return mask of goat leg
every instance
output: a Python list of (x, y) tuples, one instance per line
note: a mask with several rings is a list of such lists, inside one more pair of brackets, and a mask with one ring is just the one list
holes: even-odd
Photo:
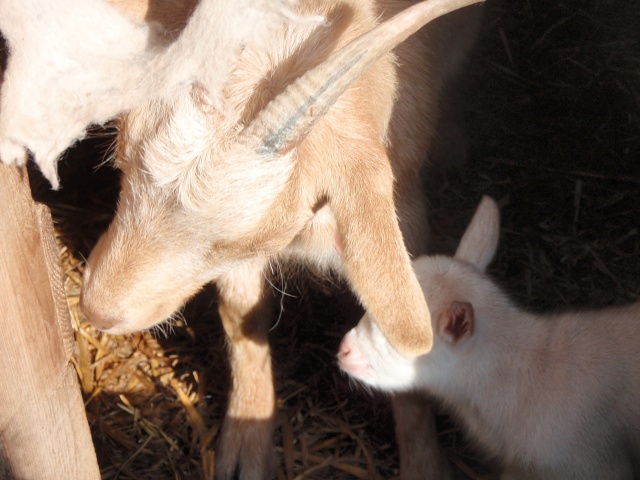
[(400, 460), (400, 480), (446, 480), (450, 478), (450, 470), (438, 442), (433, 409), (430, 401), (423, 394), (411, 393), (403, 393), (392, 396), (392, 402)]
[(269, 322), (271, 318), (271, 303), (264, 293), (266, 281), (263, 274), (264, 259), (257, 259), (243, 264), (224, 275), (217, 283), (219, 294), (219, 312), (228, 338), (232, 383), (227, 411), (216, 452), (215, 475), (216, 480), (247, 479), (266, 479), (273, 468), (275, 456), (272, 439), (276, 406), (276, 402), (268, 337)]

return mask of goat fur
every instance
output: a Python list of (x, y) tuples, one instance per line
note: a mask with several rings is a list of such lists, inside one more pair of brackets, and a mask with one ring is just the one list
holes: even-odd
[[(59, 157), (68, 146), (82, 137), (90, 124), (102, 124), (124, 111), (144, 104), (154, 98), (162, 98), (188, 88), (196, 80), (213, 93), (220, 91), (244, 43), (258, 41), (271, 28), (280, 24), (285, 16), (301, 20), (291, 12), (291, 0), (202, 0), (195, 8), (192, 0), (175, 6), (169, 12), (183, 11), (166, 22), (169, 13), (162, 12), (163, 3), (158, 0), (150, 3), (113, 1), (130, 9), (128, 14), (105, 0), (1, 0), (0, 5), (0, 28), (9, 45), (10, 54), (0, 98), (0, 158), (4, 163), (22, 165), (30, 152), (55, 189), (59, 186), (56, 164)], [(155, 21), (149, 22), (140, 21), (143, 15)], [(185, 26), (186, 19), (192, 8), (193, 12)], [(153, 13), (160, 10), (159, 19)]]
[[(427, 236), (420, 170), (436, 127), (441, 89), (473, 42), (478, 21), (478, 9), (462, 11), (436, 21), (372, 65), (337, 101), (306, 135), (278, 157), (259, 161), (237, 139), (266, 106), (293, 82), (343, 46), (412, 3), (395, 0), (329, 2), (308, 0), (299, 3), (295, 13), (305, 18), (320, 16), (327, 20), (322, 24), (292, 22), (244, 48), (218, 99), (217, 109), (206, 86), (198, 83), (169, 98), (157, 99), (130, 111), (120, 119), (115, 161), (123, 173), (117, 216), (92, 252), (85, 270), (81, 307), (94, 326), (115, 334), (148, 328), (168, 317), (207, 282), (215, 281), (219, 294), (219, 311), (229, 342), (233, 383), (216, 459), (216, 478), (266, 478), (273, 462), (271, 439), (276, 406), (267, 337), (272, 311), (265, 275), (270, 262), (300, 261), (321, 271), (334, 270), (346, 277), (366, 308), (385, 324), (388, 333), (401, 332), (406, 336), (395, 340), (413, 352), (430, 345), (430, 330), (412, 332), (396, 326), (428, 313), (407, 252), (421, 253)], [(404, 478), (420, 478), (429, 467), (436, 479), (447, 476), (437, 455), (428, 456), (426, 449), (419, 462), (402, 453)], [(418, 409), (402, 422), (431, 424), (430, 412)], [(399, 426), (400, 445), (410, 445), (409, 430)], [(380, 284), (394, 285), (381, 295)]]
[(498, 209), (493, 201), (486, 198), (479, 207), (453, 258), (440, 256), (418, 258), (413, 264), (430, 306), (435, 337), (433, 350), (426, 355), (415, 357), (401, 355), (388, 343), (375, 324), (365, 317), (342, 341), (338, 359), (342, 369), (368, 386), (387, 391), (417, 390), (428, 393), (443, 401), (453, 412), (480, 446), (504, 465), (502, 480), (528, 479), (533, 480), (630, 480), (640, 473), (640, 303), (619, 307), (551, 314), (534, 314), (517, 307), (484, 272), (496, 252), (499, 226)]

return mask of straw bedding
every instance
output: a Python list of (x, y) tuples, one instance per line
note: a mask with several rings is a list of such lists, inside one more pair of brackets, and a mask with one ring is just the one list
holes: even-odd
[[(463, 85), (468, 156), (464, 167), (444, 171), (435, 167), (424, 182), (429, 201), (434, 250), (452, 252), (481, 195), (489, 194), (500, 202), (503, 216), (502, 242), (491, 272), (521, 304), (537, 310), (568, 307), (596, 307), (633, 301), (640, 298), (640, 37), (640, 5), (633, 0), (527, 1), (487, 0), (484, 30)], [(104, 479), (212, 479), (215, 443), (224, 413), (229, 377), (223, 333), (216, 312), (215, 290), (207, 288), (184, 308), (183, 318), (170, 328), (116, 338), (93, 331), (77, 308), (84, 259), (112, 216), (117, 194), (117, 174), (106, 165), (95, 170), (112, 140), (103, 130), (68, 153), (62, 165), (63, 191), (54, 193), (32, 172), (35, 195), (50, 205), (55, 219), (67, 291), (78, 344), (74, 359), (86, 401), (86, 407)], [(328, 280), (293, 280), (282, 277), (273, 291), (282, 301), (282, 315), (271, 333), (279, 400), (278, 427), (275, 437), (279, 458), (277, 479), (377, 479), (397, 476), (398, 461), (388, 400), (354, 386), (336, 369), (335, 354), (342, 334), (354, 324), (361, 312), (344, 285)], [(496, 479), (490, 462), (474, 451), (454, 423), (444, 413), (440, 419), (440, 438), (459, 479)]]

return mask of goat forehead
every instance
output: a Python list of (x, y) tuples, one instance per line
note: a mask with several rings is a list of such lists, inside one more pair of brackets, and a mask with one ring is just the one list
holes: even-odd
[[(294, 80), (323, 60), (329, 52), (336, 49), (361, 32), (347, 31), (354, 25), (359, 25), (351, 19), (352, 12), (363, 8), (356, 1), (357, 9), (349, 5), (352, 1), (343, 2), (336, 6), (317, 0), (300, 2), (299, 9), (305, 13), (319, 13), (327, 16), (328, 24), (293, 22), (256, 43), (246, 45), (216, 103), (222, 106), (223, 115), (218, 116), (219, 130), (230, 135), (233, 126), (239, 123), (250, 121), (258, 110), (263, 107)], [(202, 97), (209, 98), (203, 86), (195, 85), (191, 92), (184, 92), (167, 100), (156, 100), (130, 114), (130, 124), (126, 128), (141, 131), (144, 136), (146, 131), (156, 132), (159, 126), (171, 124), (172, 130), (180, 130), (181, 125), (188, 125), (190, 115), (197, 117), (202, 113), (199, 107), (203, 107), (210, 116), (216, 117), (215, 109), (203, 102)]]
[(180, 112), (186, 109), (180, 105), (185, 102), (179, 96), (170, 101), (157, 101), (151, 102), (123, 116), (119, 124), (118, 140), (122, 155), (128, 160), (136, 159), (149, 145), (159, 141), (163, 141), (166, 136), (179, 129), (181, 125), (186, 123), (188, 118), (192, 113), (188, 115), (180, 115)]
[[(158, 207), (162, 204), (163, 208), (174, 210), (179, 206), (175, 185), (179, 184), (191, 166), (195, 164), (204, 155), (208, 159), (215, 156), (214, 152), (207, 146), (206, 137), (209, 133), (191, 116), (185, 116), (181, 123), (172, 118), (160, 125), (150, 126), (141, 120), (142, 127), (134, 121), (128, 123), (128, 130), (125, 130), (119, 135), (115, 163), (123, 172), (123, 192), (121, 196), (150, 207)], [(131, 208), (142, 209), (134, 203)], [(211, 166), (211, 162), (206, 163)]]

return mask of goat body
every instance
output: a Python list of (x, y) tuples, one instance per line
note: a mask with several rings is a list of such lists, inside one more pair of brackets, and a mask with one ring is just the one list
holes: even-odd
[(454, 257), (422, 257), (414, 261), (414, 268), (422, 285), (431, 313), (435, 337), (432, 352), (416, 357), (401, 355), (391, 347), (374, 324), (366, 318), (342, 340), (339, 357), (342, 369), (368, 385), (390, 391), (413, 389), (429, 392), (450, 407), (480, 446), (505, 464), (503, 479), (618, 480), (637, 478), (640, 472), (640, 303), (598, 310), (536, 316), (515, 306), (483, 272), (496, 250), (499, 224), (497, 206), (486, 198), (479, 208)]

